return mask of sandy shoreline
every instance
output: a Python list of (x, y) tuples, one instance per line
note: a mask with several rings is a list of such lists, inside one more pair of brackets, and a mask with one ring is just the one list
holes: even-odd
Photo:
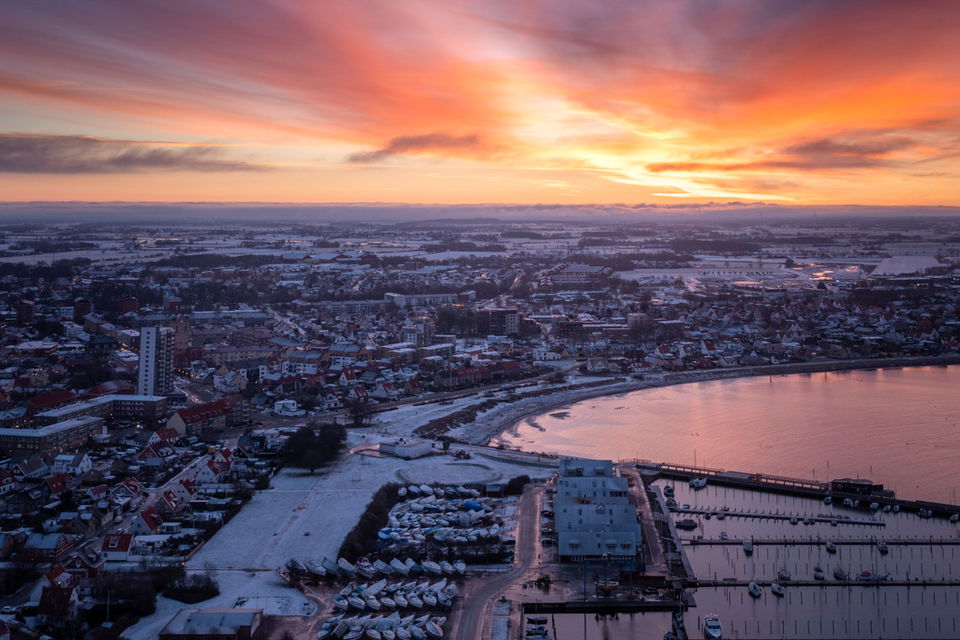
[(623, 394), (636, 391), (690, 383), (772, 375), (788, 375), (792, 374), (929, 366), (938, 366), (960, 364), (960, 353), (945, 356), (883, 358), (795, 363), (754, 367), (738, 367), (680, 372), (666, 375), (663, 380), (631, 380), (593, 388), (570, 391), (560, 390), (554, 393), (497, 408), (480, 417), (473, 423), (462, 428), (461, 439), (472, 444), (485, 444), (496, 445), (499, 435), (510, 430), (522, 420), (581, 401), (599, 397)]

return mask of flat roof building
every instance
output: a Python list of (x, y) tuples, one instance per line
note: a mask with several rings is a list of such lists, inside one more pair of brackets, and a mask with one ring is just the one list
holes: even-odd
[(634, 559), (637, 555), (641, 540), (641, 534), (636, 505), (629, 495), (627, 479), (616, 475), (612, 461), (566, 458), (561, 460), (554, 505), (559, 554), (562, 561), (578, 561), (590, 558)]

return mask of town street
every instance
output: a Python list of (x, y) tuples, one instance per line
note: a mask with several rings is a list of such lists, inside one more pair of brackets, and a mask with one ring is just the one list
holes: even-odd
[(542, 485), (528, 486), (521, 499), (518, 511), (517, 540), (513, 568), (505, 572), (489, 578), (472, 578), (467, 581), (460, 607), (452, 614), (451, 636), (460, 640), (475, 640), (479, 638), (483, 628), (490, 602), (512, 585), (527, 579), (527, 574), (537, 566), (537, 558), (540, 510), (544, 489)]

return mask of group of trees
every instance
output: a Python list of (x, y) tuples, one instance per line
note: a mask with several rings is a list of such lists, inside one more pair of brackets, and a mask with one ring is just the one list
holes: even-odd
[(521, 495), (525, 486), (531, 482), (531, 478), (527, 475), (520, 475), (510, 479), (505, 486), (504, 493), (507, 495)]
[(346, 430), (344, 426), (335, 424), (302, 427), (294, 434), (288, 438), (281, 453), (281, 458), (284, 464), (294, 467), (308, 469), (311, 474), (324, 465), (335, 460), (339, 455), (343, 447), (346, 437)]
[(345, 538), (337, 554), (351, 562), (363, 555), (373, 547), (378, 538), (378, 532), (387, 524), (390, 510), (400, 501), (397, 492), (400, 485), (392, 482), (384, 485), (376, 492), (356, 525)]
[(183, 576), (171, 582), (163, 593), (167, 597), (186, 603), (191, 604), (207, 600), (219, 594), (219, 584), (208, 574), (203, 573)]

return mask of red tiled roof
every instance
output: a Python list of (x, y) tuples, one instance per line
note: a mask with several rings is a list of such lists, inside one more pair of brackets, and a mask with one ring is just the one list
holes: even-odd
[(44, 411), (70, 402), (77, 399), (77, 395), (71, 391), (64, 389), (55, 389), (49, 391), (43, 392), (32, 397), (27, 400), (26, 404), (34, 410), (38, 412)]
[(128, 552), (132, 544), (133, 535), (129, 533), (112, 533), (105, 535), (101, 547), (101, 552)]
[(228, 413), (228, 408), (227, 403), (222, 400), (201, 404), (179, 410), (177, 413), (186, 424), (214, 419)]

